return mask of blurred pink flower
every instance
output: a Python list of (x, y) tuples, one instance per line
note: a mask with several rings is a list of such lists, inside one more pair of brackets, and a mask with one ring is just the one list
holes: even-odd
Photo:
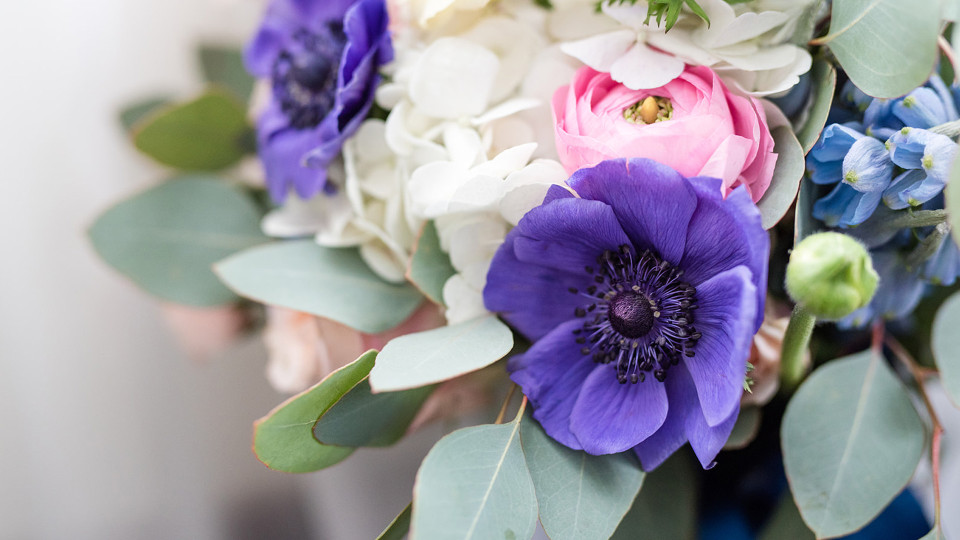
[(162, 303), (161, 308), (163, 316), (173, 332), (180, 346), (192, 359), (205, 360), (224, 350), (240, 336), (249, 324), (248, 317), (238, 305), (233, 304), (226, 306), (211, 308), (200, 308), (173, 303)]
[(722, 179), (724, 197), (735, 187), (744, 185), (754, 201), (758, 201), (769, 186), (777, 158), (762, 103), (758, 100), (733, 94), (711, 69), (703, 66), (687, 66), (678, 77), (658, 88), (635, 90), (615, 81), (610, 75), (585, 67), (577, 71), (571, 84), (557, 90), (553, 98), (556, 143), (561, 162), (568, 173), (614, 158), (650, 158), (673, 168), (685, 176), (710, 176)]
[[(781, 349), (787, 326), (790, 319), (790, 309), (785, 305), (769, 297), (766, 303), (764, 320), (759, 331), (754, 337), (749, 359), (754, 368), (748, 375), (754, 381), (750, 393), (744, 392), (741, 402), (744, 405), (763, 405), (770, 401), (779, 388)], [(806, 364), (810, 363), (808, 351), (804, 357)]]

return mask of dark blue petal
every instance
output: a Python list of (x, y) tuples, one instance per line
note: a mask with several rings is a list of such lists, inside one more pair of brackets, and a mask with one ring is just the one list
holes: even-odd
[(618, 453), (631, 449), (656, 432), (664, 423), (668, 409), (668, 402), (664, 384), (651, 378), (643, 383), (631, 384), (619, 384), (614, 366), (600, 364), (586, 379), (577, 398), (570, 417), (570, 429), (586, 452), (596, 455)]
[(570, 416), (583, 384), (593, 370), (601, 371), (616, 380), (610, 365), (596, 365), (590, 357), (583, 356), (578, 352), (581, 346), (574, 342), (575, 337), (572, 332), (580, 327), (580, 321), (574, 320), (561, 324), (548, 334), (534, 343), (528, 351), (509, 360), (507, 367), (513, 381), (519, 385), (533, 406), (533, 415), (552, 438), (573, 449), (581, 449), (580, 443), (570, 430)]
[(702, 337), (697, 343), (695, 356), (681, 359), (694, 381), (707, 425), (714, 427), (727, 420), (737, 407), (742, 394), (747, 361), (754, 333), (756, 314), (763, 307), (757, 305), (757, 290), (753, 284), (750, 270), (743, 265), (720, 274), (697, 286), (698, 307), (695, 324)]
[(617, 159), (602, 162), (595, 167), (582, 169), (575, 172), (568, 181), (568, 185), (583, 198), (602, 201), (610, 205), (633, 244), (640, 251), (650, 249), (675, 265), (683, 257), (687, 225), (697, 205), (697, 199), (685, 178), (669, 167), (648, 159)]
[(838, 161), (843, 159), (855, 141), (863, 137), (863, 134), (848, 127), (840, 124), (832, 124), (824, 128), (821, 137), (810, 152), (810, 155), (814, 157), (818, 162)]

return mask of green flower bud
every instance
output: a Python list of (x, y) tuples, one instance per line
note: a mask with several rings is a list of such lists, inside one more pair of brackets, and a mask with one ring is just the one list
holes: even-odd
[(876, 291), (879, 278), (873, 267), (871, 257), (863, 245), (850, 236), (833, 232), (825, 232), (809, 236), (798, 244), (791, 253), (786, 272), (786, 288), (793, 300), (818, 318), (830, 320), (839, 319), (868, 304)]

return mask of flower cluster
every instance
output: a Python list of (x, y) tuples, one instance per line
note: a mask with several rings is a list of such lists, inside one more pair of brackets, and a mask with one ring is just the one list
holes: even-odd
[(874, 264), (881, 276), (880, 289), (871, 304), (855, 312), (841, 323), (846, 326), (861, 326), (879, 317), (897, 319), (913, 311), (926, 290), (926, 283), (952, 285), (960, 274), (960, 251), (945, 226), (900, 230), (885, 225), (901, 214), (909, 214), (916, 210), (943, 210), (943, 194), (957, 151), (957, 144), (940, 128), (958, 120), (957, 97), (960, 87), (949, 87), (935, 74), (926, 84), (900, 98), (889, 100), (869, 98), (848, 82), (840, 95), (840, 105), (833, 110), (833, 122), (826, 127), (807, 159), (810, 181), (832, 189), (813, 205), (813, 215), (829, 226), (846, 231), (864, 241), (871, 249)]

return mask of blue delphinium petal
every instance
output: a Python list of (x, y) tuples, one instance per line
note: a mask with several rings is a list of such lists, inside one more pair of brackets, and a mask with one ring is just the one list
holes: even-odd
[[(634, 448), (649, 471), (688, 440), (704, 466), (710, 465), (729, 435), (737, 415), (747, 357), (763, 303), (769, 247), (758, 213), (745, 190), (738, 187), (725, 201), (720, 198), (720, 179), (686, 178), (649, 159), (619, 159), (577, 172), (569, 182), (580, 197), (572, 197), (557, 189), (511, 231), (493, 259), (484, 294), (486, 305), (535, 342), (528, 352), (508, 360), (508, 370), (530, 400), (535, 416), (550, 435), (565, 445), (599, 455)], [(608, 226), (611, 214), (619, 226)], [(604, 231), (620, 230), (623, 238)]]
[(945, 236), (937, 252), (925, 263), (922, 276), (933, 284), (948, 286), (953, 285), (960, 273), (960, 249), (954, 241), (952, 233)]
[(824, 128), (821, 137), (810, 152), (811, 156), (819, 162), (837, 161), (841, 161), (846, 155), (853, 143), (865, 135), (847, 126), (839, 124), (832, 124)]
[(832, 192), (815, 203), (812, 212), (815, 217), (831, 227), (849, 227), (861, 224), (867, 220), (877, 208), (883, 196), (883, 191), (867, 193), (859, 192), (845, 183), (839, 183)]
[(861, 137), (851, 146), (842, 163), (843, 182), (862, 193), (882, 192), (890, 183), (893, 170), (893, 163), (887, 150), (883, 143), (871, 137)]
[(926, 179), (926, 175), (924, 171), (920, 169), (911, 169), (902, 173), (895, 178), (889, 187), (884, 193), (883, 198), (885, 204), (892, 209), (904, 209), (912, 206), (909, 200), (902, 195), (913, 186), (919, 186)]
[(906, 126), (928, 128), (941, 124), (951, 120), (941, 98), (933, 89), (921, 87), (912, 91), (904, 97), (893, 102), (892, 111)]
[(943, 105), (946, 115), (946, 121), (951, 121), (960, 118), (956, 104), (950, 89), (938, 74), (934, 73), (928, 81), (928, 86), (934, 90)]

